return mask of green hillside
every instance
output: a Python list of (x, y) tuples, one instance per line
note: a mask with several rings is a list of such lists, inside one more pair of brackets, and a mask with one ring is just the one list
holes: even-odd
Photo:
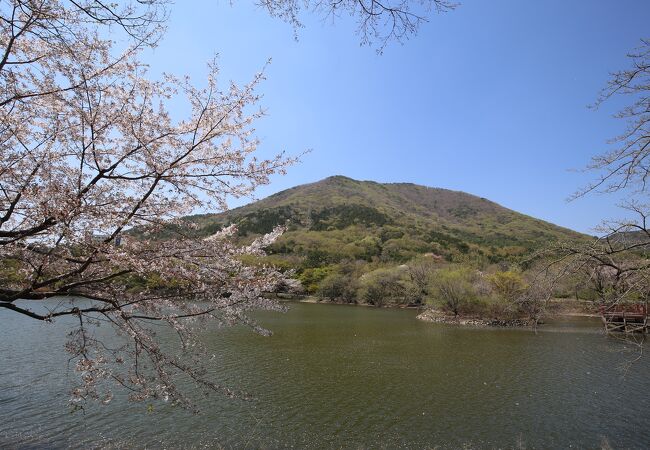
[(232, 223), (237, 224), (241, 238), (246, 238), (268, 232), (280, 224), (288, 224), (288, 230), (270, 250), (275, 261), (300, 269), (325, 266), (351, 260), (374, 262), (405, 262), (420, 254), (430, 254), (450, 262), (471, 262), (480, 266), (505, 261), (515, 262), (552, 241), (585, 238), (582, 234), (510, 210), (488, 200), (465, 193), (404, 183), (380, 183), (354, 180), (343, 176), (333, 176), (317, 182), (291, 188), (245, 206), (220, 214), (192, 216), (187, 219), (198, 224), (198, 234), (207, 235), (223, 226)]

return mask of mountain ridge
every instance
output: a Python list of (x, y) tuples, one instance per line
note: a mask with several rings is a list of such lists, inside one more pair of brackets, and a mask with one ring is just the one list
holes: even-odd
[[(191, 216), (185, 219), (195, 223), (200, 234), (207, 235), (226, 225), (237, 224), (241, 238), (267, 233), (279, 225), (287, 225), (287, 231), (270, 249), (271, 253), (284, 256), (300, 267), (307, 266), (334, 264), (342, 260), (391, 261), (405, 261), (420, 254), (433, 253), (451, 261), (471, 259), (482, 260), (486, 263), (518, 259), (554, 241), (584, 239), (586, 235), (506, 208), (488, 199), (463, 192), (408, 183), (381, 183), (368, 180), (362, 182), (339, 174), (315, 182), (292, 187), (251, 203), (222, 213)], [(314, 253), (320, 254), (319, 261), (307, 262)]]

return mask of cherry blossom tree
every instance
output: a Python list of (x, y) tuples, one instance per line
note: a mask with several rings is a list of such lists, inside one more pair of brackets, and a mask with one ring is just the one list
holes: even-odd
[[(204, 375), (195, 332), (208, 322), (253, 324), (244, 313), (253, 308), (278, 308), (261, 296), (284, 278), (272, 268), (246, 266), (240, 262), (243, 254), (258, 254), (280, 234), (280, 228), (243, 248), (234, 244), (232, 227), (200, 241), (180, 234), (164, 241), (155, 238), (156, 231), (199, 207), (224, 210), (227, 198), (248, 195), (259, 185), (268, 183), (270, 174), (281, 173), (293, 160), (280, 155), (271, 159), (257, 160), (253, 124), (261, 115), (255, 90), (264, 75), (258, 74), (245, 86), (219, 84), (217, 62), (210, 62), (206, 85), (197, 88), (188, 78), (165, 77), (163, 81), (151, 81), (139, 56), (144, 47), (154, 44), (160, 36), (163, 4), (155, 1), (106, 6), (99, 1), (9, 0), (0, 2), (0, 254), (3, 274), (0, 284), (0, 307), (47, 323), (63, 316), (72, 316), (77, 324), (67, 345), (82, 381), (73, 393), (73, 400), (95, 399), (110, 400), (110, 380), (128, 389), (133, 399), (164, 398), (189, 406), (189, 400), (176, 388), (175, 377), (181, 374), (210, 389), (231, 393)], [(181, 352), (164, 351), (151, 324), (167, 324), (178, 336)], [(118, 332), (121, 344), (110, 348), (89, 328), (107, 323)], [(67, 303), (43, 313), (36, 305), (52, 297), (83, 297), (86, 302)], [(179, 121), (171, 117), (167, 104), (174, 98), (185, 99), (190, 113)], [(127, 46), (121, 50), (107, 35), (117, 32), (127, 35)], [(128, 239), (128, 232), (135, 227), (148, 231), (144, 237)], [(133, 289), (133, 280), (159, 280)]]

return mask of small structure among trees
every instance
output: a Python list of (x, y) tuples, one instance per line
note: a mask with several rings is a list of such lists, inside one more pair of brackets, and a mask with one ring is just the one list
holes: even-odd
[(650, 324), (648, 320), (650, 313), (647, 302), (628, 305), (623, 305), (601, 306), (600, 311), (606, 332), (647, 333), (650, 331)]

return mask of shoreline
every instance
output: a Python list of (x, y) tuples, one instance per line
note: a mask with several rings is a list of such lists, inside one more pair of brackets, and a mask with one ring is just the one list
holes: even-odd
[(384, 305), (380, 306), (364, 303), (357, 303), (341, 301), (324, 300), (316, 296), (309, 295), (287, 294), (274, 294), (268, 294), (268, 298), (284, 302), (292, 302), (316, 304), (348, 305), (354, 306), (375, 308), (398, 309), (426, 309), (426, 306), (392, 305)]
[[(420, 306), (413, 306), (387, 305), (377, 306), (369, 304), (341, 302), (328, 300), (324, 300), (318, 297), (292, 294), (271, 294), (274, 299), (284, 302), (293, 302), (315, 304), (342, 305), (391, 309), (410, 309), (423, 311), (415, 317), (419, 320), (432, 323), (440, 323), (463, 326), (508, 328), (521, 328), (535, 326), (532, 320), (521, 319), (501, 319), (474, 317), (458, 317), (447, 315), (439, 311), (428, 308), (424, 305)], [(548, 314), (548, 318), (569, 318), (573, 317), (600, 318), (600, 315), (595, 313), (576, 311), (556, 311)], [(538, 322), (539, 326), (544, 322)]]

